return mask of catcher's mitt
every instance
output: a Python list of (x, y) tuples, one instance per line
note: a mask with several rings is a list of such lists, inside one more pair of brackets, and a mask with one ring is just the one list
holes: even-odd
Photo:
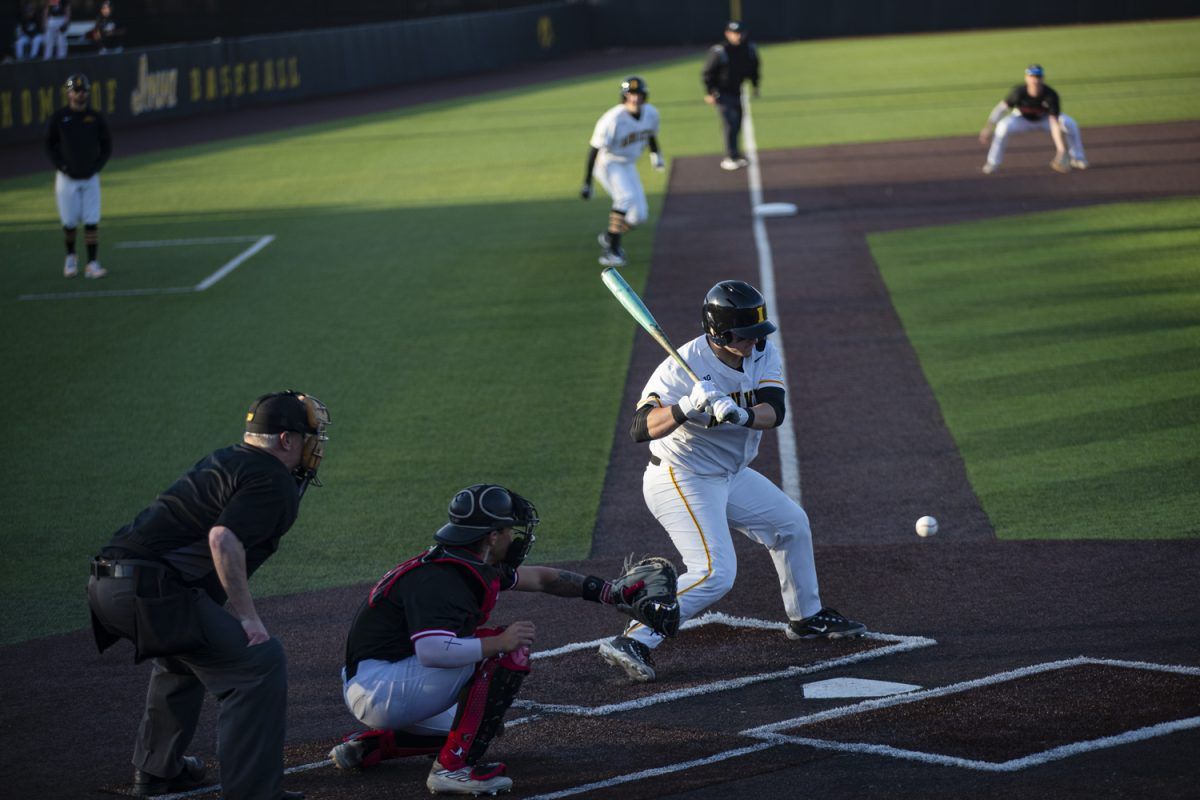
[(680, 622), (680, 610), (677, 598), (677, 573), (673, 564), (663, 557), (647, 557), (633, 564), (631, 556), (625, 563), (623, 574), (612, 580), (613, 593), (617, 609), (649, 627), (658, 634), (670, 637), (677, 634)]
[(1064, 153), (1063, 155), (1055, 157), (1050, 163), (1051, 168), (1060, 173), (1066, 173), (1070, 171), (1071, 167), (1069, 156)]

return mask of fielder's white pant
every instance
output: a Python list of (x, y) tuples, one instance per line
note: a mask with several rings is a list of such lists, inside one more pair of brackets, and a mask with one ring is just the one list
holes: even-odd
[[(987, 158), (988, 163), (998, 166), (1002, 163), (1007, 144), (1007, 140), (1010, 135), (1035, 131), (1050, 132), (1050, 121), (1047, 116), (1037, 121), (1029, 121), (1019, 114), (1011, 114), (997, 123)], [(1067, 115), (1060, 115), (1059, 118), (1063, 125), (1069, 157), (1076, 160), (1086, 160), (1079, 129), (1075, 121)]]
[(592, 173), (612, 199), (612, 209), (625, 212), (625, 221), (631, 228), (647, 221), (649, 212), (647, 199), (635, 163), (610, 161), (603, 158), (598, 158)]
[(68, 47), (66, 32), (69, 21), (65, 16), (50, 16), (46, 22), (44, 36), (44, 59), (48, 60), (52, 58), (66, 58)]
[(360, 662), (354, 678), (346, 682), (343, 668), (343, 695), (346, 706), (357, 720), (374, 729), (400, 730), (419, 735), (447, 735), (451, 729), (457, 706), (458, 693), (475, 673), (476, 663), (456, 668), (433, 668), (424, 666), (414, 656), (398, 662), (370, 659)]
[[(787, 618), (795, 621), (816, 613), (821, 609), (809, 521), (806, 512), (778, 487), (753, 469), (745, 468), (730, 476), (701, 476), (664, 463), (660, 465), (649, 464), (643, 476), (643, 495), (650, 511), (664, 527), (683, 560), (685, 571), (679, 576), (678, 589), (682, 623), (717, 601), (732, 588), (738, 567), (730, 531), (735, 529), (767, 548), (776, 569)], [(663, 639), (636, 622), (628, 627), (625, 634), (653, 648)]]
[(98, 225), (101, 217), (101, 203), (100, 182), (98, 174), (86, 179), (73, 179), (61, 172), (57, 172), (55, 190), (57, 205), (62, 225), (67, 228), (76, 228), (81, 222), (86, 225)]

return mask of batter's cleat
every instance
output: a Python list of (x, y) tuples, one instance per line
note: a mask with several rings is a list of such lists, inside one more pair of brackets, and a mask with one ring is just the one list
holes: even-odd
[(70, 254), (66, 256), (63, 269), (63, 273), (64, 277), (69, 278), (76, 276), (78, 272), (77, 259), (76, 254)]
[(481, 764), (473, 766), (468, 765), (453, 771), (444, 767), (436, 759), (425, 784), (432, 794), (452, 794), (477, 796), (481, 794), (494, 795), (511, 790), (513, 784), (512, 780), (504, 775), (506, 767), (503, 763)]
[(738, 162), (734, 159), (726, 157), (720, 163), (721, 169), (728, 171), (734, 171), (740, 168)]
[(601, 644), (598, 651), (602, 659), (610, 665), (622, 669), (633, 680), (639, 682), (650, 682), (655, 680), (656, 674), (649, 647), (630, 637), (618, 636)]
[(734, 160), (738, 168), (744, 168), (749, 166), (749, 161), (744, 157), (739, 157)]
[(981, 172), (986, 175), (991, 175), (996, 173), (998, 169), (998, 165), (988, 162), (983, 165)]
[(192, 790), (205, 784), (206, 766), (200, 758), (192, 756), (183, 756), (183, 770), (173, 778), (161, 778), (136, 769), (131, 794), (141, 797), (162, 795)]
[(85, 278), (94, 279), (104, 278), (107, 274), (107, 270), (102, 267), (97, 261), (90, 261), (87, 265), (84, 272)]
[(832, 639), (859, 637), (866, 633), (866, 626), (861, 623), (847, 619), (832, 608), (823, 608), (815, 614), (798, 621), (790, 621), (786, 631), (787, 638), (794, 640), (827, 638)]
[(1070, 166), (1075, 169), (1080, 170), (1085, 170), (1089, 168), (1089, 162), (1085, 159), (1073, 159), (1070, 160)]

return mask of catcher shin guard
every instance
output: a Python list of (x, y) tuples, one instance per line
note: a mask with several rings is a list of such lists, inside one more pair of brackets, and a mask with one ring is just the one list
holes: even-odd
[(522, 648), (515, 652), (489, 658), (481, 663), (472, 679), (462, 690), (454, 723), (437, 760), (446, 769), (451, 771), (478, 764), (492, 740), (502, 726), (504, 715), (511, 705), (524, 678), (530, 671), (527, 648)]
[(419, 755), (432, 755), (438, 753), (444, 740), (442, 736), (429, 736), (390, 730), (375, 729), (356, 732), (345, 737), (342, 743), (330, 750), (329, 756), (336, 766), (342, 769), (365, 768), (373, 766), (384, 760)]

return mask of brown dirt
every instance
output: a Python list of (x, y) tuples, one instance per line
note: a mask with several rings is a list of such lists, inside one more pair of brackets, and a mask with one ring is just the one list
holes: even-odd
[[(586, 793), (620, 798), (839, 797), (1195, 797), (1200, 734), (1195, 729), (1002, 775), (786, 744), (720, 761), (718, 755), (755, 743), (738, 731), (848, 703), (803, 698), (804, 682), (843, 675), (935, 687), (1076, 655), (1193, 666), (1200, 664), (1200, 605), (1194, 601), (1200, 542), (996, 542), (865, 244), (866, 232), (1079, 205), (1194, 193), (1200, 185), (1200, 123), (1084, 130), (1095, 169), (1060, 177), (1046, 169), (1046, 144), (1029, 140), (1014, 147), (1004, 173), (989, 179), (977, 173), (983, 154), (971, 139), (844, 146), (764, 154), (767, 199), (798, 203), (799, 216), (769, 222), (806, 505), (813, 521), (824, 600), (882, 632), (930, 637), (938, 645), (806, 676), (761, 683), (600, 717), (543, 714), (511, 728), (489, 754), (508, 762), (522, 797), (696, 759), (694, 767)], [(122, 790), (149, 667), (130, 667), (128, 647), (99, 658), (85, 630), (0, 648), (6, 797), (107, 797)], [(1016, 684), (840, 723), (859, 741), (891, 742), (996, 761), (1032, 750), (1031, 730), (1049, 745), (1079, 741), (1196, 713), (1196, 678), (1086, 668)], [(708, 158), (675, 161), (645, 300), (679, 342), (695, 332), (697, 300), (714, 281), (731, 276), (757, 281), (744, 174), (723, 172)], [(365, 585), (263, 600), (260, 608), (290, 653), (290, 686), (287, 762), (295, 766), (316, 761), (354, 724), (342, 706), (337, 671), (347, 621)], [(630, 549), (672, 551), (640, 501), (640, 475), (646, 452), (625, 436), (634, 396), (662, 353), (638, 333), (590, 558), (568, 567), (607, 575)], [(814, 661), (878, 645), (874, 640), (810, 645), (756, 632), (710, 630), (684, 633), (659, 651), (664, 688)], [(315, 798), (422, 797), (428, 761), (410, 758), (349, 775), (325, 766), (291, 775), (285, 783)], [(537, 662), (529, 698), (599, 706), (646, 694), (577, 655)], [(559, 599), (519, 594), (502, 601), (497, 621), (534, 618), (543, 649), (613, 634), (619, 623), (606, 608), (572, 602), (568, 627)], [(773, 573), (763, 549), (742, 541), (737, 585), (715, 610), (777, 622), (783, 616)], [(212, 760), (216, 703), (209, 703), (193, 751)], [(943, 522), (943, 534), (921, 541), (910, 532), (914, 518), (931, 511)], [(768, 436), (757, 466), (777, 480), (775, 437)]]

